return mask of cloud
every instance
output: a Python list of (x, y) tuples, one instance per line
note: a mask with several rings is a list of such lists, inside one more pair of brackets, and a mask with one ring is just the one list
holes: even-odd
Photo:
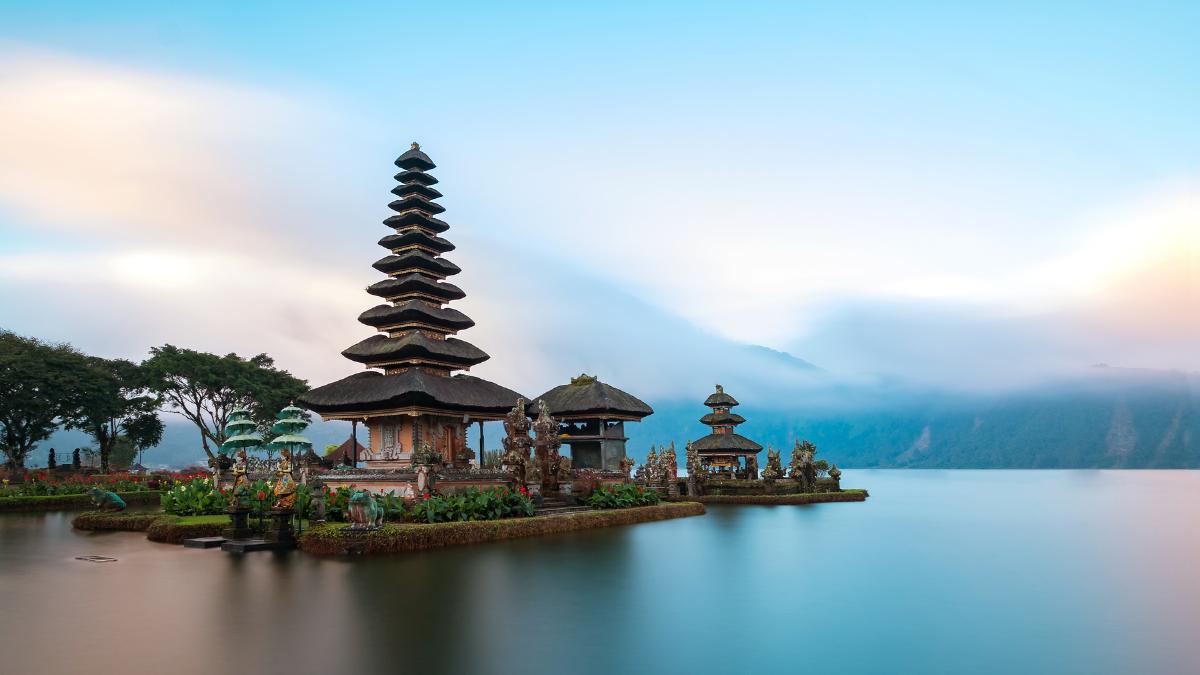
[[(532, 395), (585, 370), (650, 398), (694, 395), (721, 381), (755, 396), (832, 397), (878, 385), (877, 374), (950, 387), (1006, 386), (1096, 362), (1195, 367), (1197, 186), (1185, 181), (1056, 229), (1056, 244), (1007, 231), (1009, 213), (983, 213), (967, 221), (976, 185), (955, 194), (932, 173), (886, 182), (883, 175), (850, 176), (833, 165), (835, 148), (813, 145), (814, 160), (780, 167), (778, 146), (690, 147), (675, 155), (640, 146), (604, 147), (577, 138), (574, 146), (501, 138), (476, 148), (469, 139), (450, 143), (443, 184), (465, 299), (455, 304), (479, 323), (463, 336), (494, 356), (474, 371)], [(82, 60), (58, 54), (12, 49), (0, 53), (0, 210), (14, 225), (0, 234), (23, 245), (0, 249), (0, 313), (7, 328), (71, 342), (90, 352), (136, 357), (163, 341), (219, 352), (270, 353), (292, 371), (318, 384), (359, 370), (338, 352), (371, 333), (354, 318), (376, 301), (361, 290), (379, 276), (371, 269), (391, 181), (389, 167), (395, 131), (363, 121), (313, 92), (287, 91)], [(785, 348), (826, 368), (822, 375), (796, 369), (743, 349), (740, 341)]]
[[(292, 250), (302, 237), (280, 236), (312, 229), (316, 215), (329, 210), (318, 184), (339, 185), (324, 161), (336, 154), (337, 143), (313, 142), (337, 126), (329, 106), (267, 89), (142, 68), (132, 68), (79, 59), (59, 53), (11, 47), (0, 51), (0, 201), (17, 222), (30, 223), (44, 233), (58, 232), (72, 235), (64, 244), (82, 241), (145, 246), (149, 242), (219, 249), (261, 249)], [(304, 190), (305, 209), (293, 208), (296, 192)]]

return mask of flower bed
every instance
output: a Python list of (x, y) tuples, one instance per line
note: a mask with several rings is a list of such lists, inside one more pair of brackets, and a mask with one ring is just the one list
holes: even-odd
[(456, 522), (429, 524), (387, 524), (374, 531), (354, 531), (345, 525), (329, 523), (314, 526), (299, 536), (299, 548), (308, 553), (323, 555), (400, 553), (449, 546), (478, 543), (662, 520), (704, 514), (704, 505), (694, 502), (682, 502), (650, 506), (582, 512), (527, 518), (510, 518), (501, 520)]
[[(27, 511), (85, 510), (96, 508), (87, 494), (66, 494), (64, 495), (26, 496), (0, 497), (0, 512)], [(161, 492), (152, 490), (133, 492), (120, 492), (116, 493), (129, 505), (157, 505), (160, 500)]]
[(159, 489), (163, 483), (171, 482), (171, 477), (165, 474), (145, 476), (123, 472), (118, 473), (82, 475), (76, 474), (58, 477), (45, 470), (24, 473), (20, 482), (15, 482), (7, 478), (0, 480), (0, 498), (43, 496), (83, 495), (93, 487), (120, 493), (135, 492)]
[(845, 490), (838, 492), (744, 495), (713, 495), (691, 496), (668, 498), (674, 502), (691, 501), (706, 504), (776, 505), (798, 505), (824, 503), (849, 502), (861, 502), (866, 500), (869, 495), (866, 490)]

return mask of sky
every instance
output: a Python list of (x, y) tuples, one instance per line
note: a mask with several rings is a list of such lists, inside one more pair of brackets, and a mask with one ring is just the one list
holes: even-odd
[[(344, 3), (318, 8), (299, 3), (38, 3), (0, 4), (0, 326), (107, 356), (139, 358), (161, 343), (246, 355), (264, 352), (315, 386), (356, 371), (338, 352), (371, 333), (354, 319), (375, 301), (362, 290), (373, 282), (396, 157), (415, 139), (435, 159), (465, 300), (455, 304), (479, 324), (462, 335), (494, 357), (472, 371), (530, 394), (585, 371), (651, 399), (704, 396), (716, 380), (737, 378), (768, 393), (900, 381), (951, 389), (1004, 389), (1103, 363), (1138, 368), (1200, 370), (1200, 7), (1193, 3), (701, 3)], [(745, 345), (784, 351), (819, 366), (808, 370)]]

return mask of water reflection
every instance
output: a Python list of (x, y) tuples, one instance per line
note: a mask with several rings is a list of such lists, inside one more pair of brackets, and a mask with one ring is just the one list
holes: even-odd
[[(713, 507), (705, 517), (385, 558), (321, 560), (298, 554), (231, 555), (148, 543), (137, 533), (76, 533), (69, 528), (70, 514), (17, 514), (0, 516), (0, 658), (6, 673), (94, 672), (103, 665), (127, 673), (419, 671), (469, 673), (751, 672), (755, 671), (1049, 673), (1193, 672), (1200, 657), (1193, 635), (1200, 626), (1200, 584), (1193, 574), (1200, 547), (1192, 532), (1200, 517), (1200, 476), (1193, 472), (925, 472), (853, 471), (845, 481), (871, 487), (868, 503), (788, 507)], [(77, 555), (108, 555), (120, 562), (95, 565), (74, 560)]]

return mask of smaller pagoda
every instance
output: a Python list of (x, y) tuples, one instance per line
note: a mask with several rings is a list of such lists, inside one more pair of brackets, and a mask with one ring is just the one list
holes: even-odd
[(757, 454), (763, 450), (761, 445), (734, 432), (734, 428), (746, 420), (740, 415), (730, 411), (739, 404), (735, 398), (725, 392), (722, 386), (718, 384), (714, 393), (708, 396), (703, 405), (711, 408), (711, 412), (700, 418), (700, 422), (711, 427), (712, 433), (691, 443), (699, 459), (702, 468), (709, 474), (731, 478), (756, 479), (758, 475)]
[(626, 457), (626, 440), (624, 425), (626, 421), (639, 421), (653, 413), (653, 409), (644, 402), (630, 394), (598, 380), (596, 376), (582, 374), (571, 379), (570, 383), (556, 387), (533, 399), (536, 408), (538, 401), (545, 402), (550, 415), (560, 423), (559, 433), (563, 443), (569, 446), (572, 468), (581, 469), (620, 470), (622, 462)]

